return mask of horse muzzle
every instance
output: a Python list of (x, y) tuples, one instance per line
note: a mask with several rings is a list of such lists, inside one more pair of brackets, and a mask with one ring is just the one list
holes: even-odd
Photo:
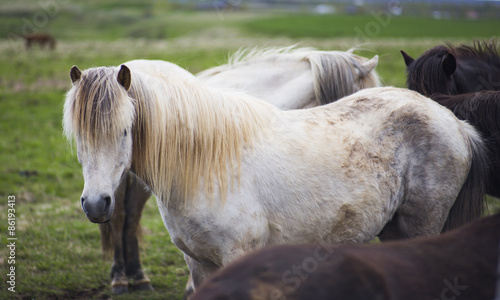
[(86, 215), (89, 220), (94, 223), (105, 223), (109, 221), (113, 212), (114, 206), (114, 200), (112, 196), (108, 194), (102, 194), (96, 197), (90, 197), (82, 195), (81, 202), (82, 208)]

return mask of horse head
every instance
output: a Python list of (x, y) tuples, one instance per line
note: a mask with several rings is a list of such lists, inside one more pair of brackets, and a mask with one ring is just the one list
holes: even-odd
[(114, 193), (124, 175), (130, 169), (132, 154), (132, 124), (134, 117), (134, 109), (132, 101), (127, 92), (131, 85), (131, 71), (123, 64), (119, 71), (114, 68), (94, 68), (82, 72), (75, 66), (70, 70), (70, 75), (73, 85), (67, 96), (64, 109), (64, 124), (65, 132), (68, 138), (74, 137), (76, 141), (78, 160), (82, 166), (85, 183), (81, 199), (81, 205), (86, 215), (91, 222), (98, 223), (108, 222), (114, 210)]
[(453, 94), (455, 89), (453, 76), (457, 68), (457, 64), (455, 56), (449, 49), (443, 46), (438, 46), (427, 51), (418, 58), (414, 59), (401, 49), (401, 53), (406, 64), (407, 76), (407, 87), (429, 97), (433, 93)]

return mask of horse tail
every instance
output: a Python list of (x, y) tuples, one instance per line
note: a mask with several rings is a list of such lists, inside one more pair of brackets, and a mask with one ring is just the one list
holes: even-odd
[(457, 198), (450, 211), (442, 232), (447, 231), (458, 227), (480, 217), (485, 209), (486, 195), (486, 187), (485, 183), (489, 164), (488, 151), (482, 138), (478, 132), (471, 126), (466, 123), (466, 138), (469, 144), (471, 161), (469, 172), (463, 186), (459, 193)]
[(100, 233), (101, 241), (101, 247), (104, 257), (106, 257), (110, 255), (113, 249), (113, 244), (112, 231), (110, 222), (105, 223), (99, 224)]

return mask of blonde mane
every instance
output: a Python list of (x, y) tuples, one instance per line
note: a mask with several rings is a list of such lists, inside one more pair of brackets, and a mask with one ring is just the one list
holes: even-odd
[(298, 48), (294, 45), (289, 47), (277, 48), (251, 48), (239, 50), (229, 57), (227, 64), (215, 67), (198, 73), (196, 76), (200, 78), (213, 76), (224, 71), (235, 67), (240, 64), (246, 64), (261, 60), (295, 59), (296, 61), (305, 60), (310, 63), (313, 74), (314, 94), (321, 104), (326, 104), (356, 92), (358, 89), (354, 89), (354, 82), (355, 78), (360, 78), (360, 89), (381, 86), (381, 81), (375, 69), (368, 69), (363, 65), (370, 60), (352, 53), (354, 49), (346, 51), (319, 51), (314, 48), (306, 47)]
[[(103, 134), (109, 136), (119, 136), (124, 129), (132, 125), (133, 142), (132, 169), (151, 188), (158, 198), (167, 203), (173, 197), (185, 200), (191, 199), (203, 189), (207, 194), (214, 195), (217, 186), (223, 200), (227, 191), (239, 177), (240, 157), (243, 147), (251, 146), (252, 142), (269, 123), (274, 111), (272, 106), (243, 94), (224, 92), (204, 87), (196, 80), (167, 80), (132, 70), (132, 83), (127, 96), (122, 98), (125, 91), (116, 81), (117, 69), (101, 67), (83, 72), (81, 82), (75, 85), (67, 96), (64, 115), (65, 133), (69, 136), (85, 137), (91, 147), (99, 145), (91, 141), (105, 141)], [(109, 76), (98, 82), (86, 82), (95, 77), (95, 73), (104, 73)], [(93, 94), (83, 89), (101, 91)]]

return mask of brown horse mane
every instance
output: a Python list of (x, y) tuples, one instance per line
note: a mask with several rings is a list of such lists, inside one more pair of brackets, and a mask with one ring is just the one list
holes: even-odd
[(448, 50), (458, 58), (466, 59), (471, 58), (484, 60), (488, 62), (493, 63), (500, 64), (500, 59), (497, 48), (497, 41), (498, 40), (494, 39), (489, 41), (483, 41), (475, 40), (472, 46), (465, 45), (461, 45), (457, 47), (452, 46), (451, 43), (447, 43)]
[(472, 92), (485, 89), (491, 90), (495, 89), (500, 70), (500, 58), (498, 54), (496, 39), (488, 41), (474, 41), (472, 46), (462, 45), (456, 47), (448, 43), (434, 47), (426, 51), (419, 58), (414, 59), (402, 52), (407, 68), (407, 87), (418, 92), (428, 96), (434, 93), (457, 94)]
[(454, 113), (459, 119), (466, 120), (478, 129), (482, 133), (484, 138), (496, 134), (496, 135), (500, 134), (500, 91), (489, 91), (485, 90), (484, 91), (455, 95), (449, 95), (437, 93), (431, 95), (430, 98), (453, 111)]

